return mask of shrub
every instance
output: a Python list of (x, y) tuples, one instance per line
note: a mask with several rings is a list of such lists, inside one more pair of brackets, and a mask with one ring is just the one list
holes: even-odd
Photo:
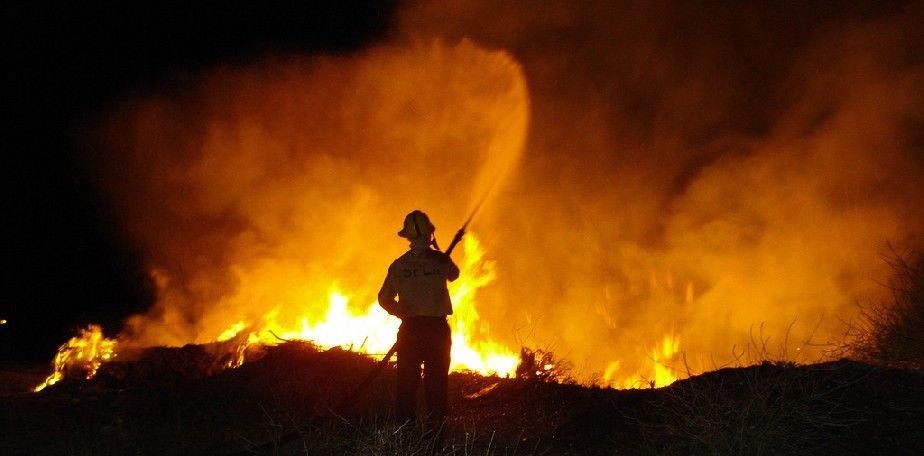
[(516, 370), (516, 377), (522, 380), (552, 382), (567, 384), (575, 384), (576, 380), (571, 375), (572, 365), (568, 361), (556, 358), (553, 352), (540, 349), (533, 350), (526, 347), (521, 347), (520, 360)]
[(847, 351), (854, 357), (862, 361), (889, 367), (924, 368), (924, 255), (900, 254), (893, 247), (886, 259), (893, 272), (891, 278), (886, 284), (890, 293), (889, 299), (872, 303), (861, 308), (861, 317), (859, 322), (850, 329)]

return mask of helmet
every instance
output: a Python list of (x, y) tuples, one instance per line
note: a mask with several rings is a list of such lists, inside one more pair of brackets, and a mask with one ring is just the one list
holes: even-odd
[(419, 210), (415, 210), (406, 215), (402, 230), (396, 234), (407, 239), (429, 238), (434, 232), (435, 228), (426, 214)]

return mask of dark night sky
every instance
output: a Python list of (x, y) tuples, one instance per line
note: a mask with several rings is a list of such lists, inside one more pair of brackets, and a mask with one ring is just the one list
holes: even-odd
[(270, 10), (260, 1), (243, 6), (219, 2), (191, 2), (180, 8), (168, 8), (158, 3), (140, 6), (117, 2), (102, 7), (95, 2), (67, 2), (60, 4), (21, 2), (2, 5), (4, 78), (3, 103), (6, 113), (2, 173), (3, 272), (0, 317), (10, 322), (0, 327), (0, 360), (49, 360), (57, 346), (85, 323), (100, 322), (113, 334), (124, 317), (147, 307), (153, 299), (150, 285), (140, 266), (139, 254), (118, 235), (115, 216), (91, 177), (78, 137), (82, 126), (124, 96), (166, 86), (172, 78), (220, 64), (231, 64), (273, 53), (350, 53), (386, 36), (393, 20), (394, 2), (322, 1), (274, 3)]

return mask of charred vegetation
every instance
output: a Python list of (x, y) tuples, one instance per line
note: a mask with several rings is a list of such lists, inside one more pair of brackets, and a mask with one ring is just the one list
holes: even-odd
[(450, 376), (451, 414), (440, 437), (421, 433), (412, 427), (396, 425), (391, 418), (395, 369), (389, 367), (364, 390), (345, 402), (343, 397), (354, 393), (355, 384), (376, 365), (374, 358), (339, 349), (323, 350), (306, 342), (287, 342), (249, 354), (255, 358), (235, 369), (213, 370), (218, 358), (205, 346), (150, 350), (132, 358), (104, 364), (93, 380), (65, 380), (38, 394), (4, 391), (0, 450), (7, 454), (501, 454), (913, 454), (922, 451), (920, 429), (924, 428), (924, 375), (915, 370), (882, 367), (846, 360), (803, 366), (782, 362), (766, 362), (748, 367), (726, 368), (681, 380), (666, 388), (627, 390), (578, 386), (547, 377), (504, 378), (457, 372)]

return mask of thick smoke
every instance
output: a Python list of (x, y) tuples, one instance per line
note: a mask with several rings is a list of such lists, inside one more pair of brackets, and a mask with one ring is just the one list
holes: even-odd
[(770, 336), (770, 349), (788, 339), (786, 356), (811, 360), (822, 356), (820, 344), (837, 339), (859, 300), (876, 298), (887, 270), (880, 257), (888, 242), (900, 250), (924, 245), (924, 165), (921, 160), (923, 115), (922, 4), (876, 7), (874, 3), (827, 5), (742, 2), (730, 6), (652, 2), (417, 2), (402, 13), (396, 43), (351, 57), (260, 61), (248, 67), (215, 69), (180, 94), (127, 102), (105, 129), (112, 154), (103, 174), (132, 234), (145, 249), (160, 290), (158, 307), (129, 321), (125, 336), (140, 343), (180, 343), (209, 340), (230, 323), (274, 309), (326, 303), (323, 295), (331, 283), (360, 294), (358, 303), (371, 302), (387, 263), (403, 247), (393, 236), (404, 213), (417, 207), (431, 213), (444, 240), (497, 175), (514, 168), (471, 227), (497, 265), (498, 279), (478, 296), (480, 311), (494, 338), (549, 347), (574, 362), (583, 375), (607, 370), (619, 380), (650, 375), (652, 351), (667, 336), (679, 338), (680, 352), (664, 362), (679, 367), (682, 352), (696, 370), (731, 361), (732, 346), (745, 347), (751, 337)]
[(405, 214), (416, 207), (428, 210), (444, 243), (453, 232), (448, 223), (460, 223), (477, 196), (514, 165), (524, 145), (529, 107), (524, 79), (518, 65), (503, 52), (483, 50), (466, 41), (448, 45), (437, 40), (377, 48), (351, 58), (297, 58), (260, 62), (244, 68), (226, 68), (207, 73), (184, 94), (131, 101), (107, 124), (105, 132), (112, 155), (104, 162), (105, 179), (134, 238), (144, 247), (159, 293), (157, 306), (148, 314), (130, 318), (122, 339), (137, 344), (177, 344), (211, 341), (236, 321), (255, 323), (272, 311), (280, 325), (294, 329), (303, 314), (323, 316), (332, 286), (352, 296), (359, 307), (372, 303), (390, 261), (407, 247), (396, 235)]
[(877, 297), (886, 268), (880, 257), (889, 242), (900, 249), (921, 248), (924, 225), (922, 138), (924, 70), (922, 63), (922, 5), (828, 4), (737, 2), (464, 2), (421, 3), (404, 16), (404, 29), (425, 35), (462, 36), (508, 50), (524, 65), (533, 103), (527, 150), (515, 184), (488, 225), (488, 250), (498, 257), (505, 283), (496, 287), (485, 312), (492, 321), (518, 321), (540, 344), (547, 343), (591, 372), (617, 359), (617, 378), (639, 373), (665, 334), (678, 335), (681, 351), (670, 364), (682, 368), (682, 352), (696, 370), (731, 361), (733, 347), (762, 350), (761, 327), (769, 350), (797, 359), (818, 359), (825, 348), (813, 345), (837, 340), (856, 311), (856, 302)]

